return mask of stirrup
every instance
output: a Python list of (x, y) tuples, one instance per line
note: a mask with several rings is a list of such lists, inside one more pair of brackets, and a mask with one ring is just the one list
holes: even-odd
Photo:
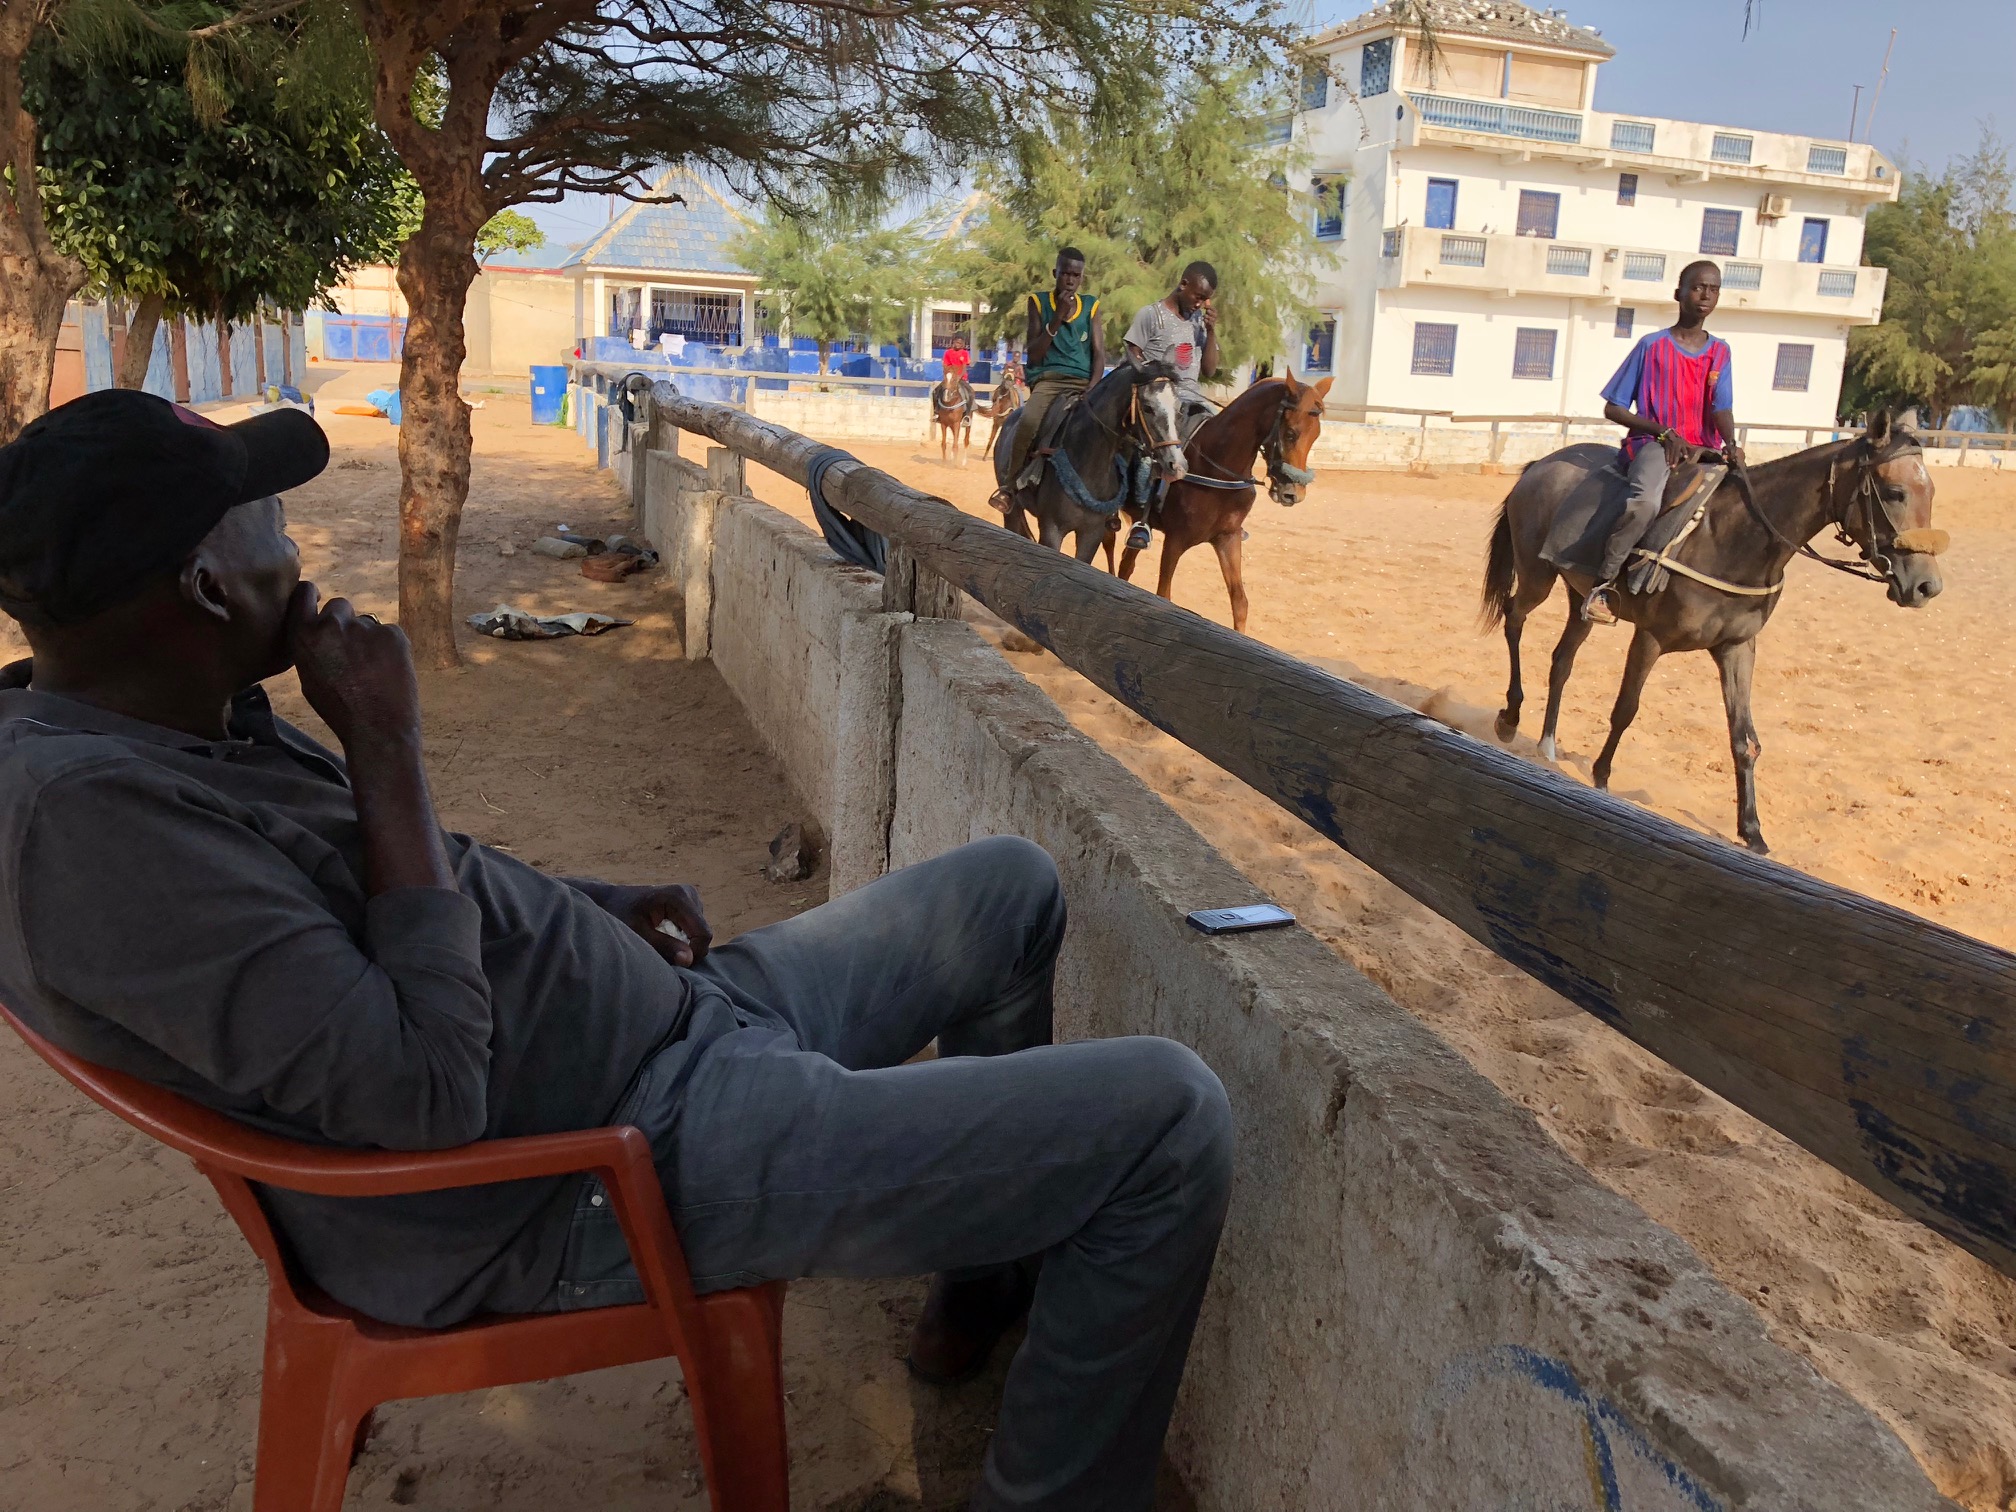
[(1131, 529), (1126, 542), (1126, 547), (1131, 550), (1142, 551), (1148, 550), (1152, 543), (1152, 536), (1148, 525), (1144, 522), (1137, 522)]
[(1599, 625), (1615, 625), (1619, 618), (1610, 602), (1610, 595), (1615, 592), (1614, 584), (1606, 583), (1593, 588), (1584, 600), (1581, 612), (1582, 618), (1589, 623)]
[(1013, 495), (1008, 488), (997, 488), (989, 498), (989, 504), (1005, 516), (1011, 513), (1017, 507)]

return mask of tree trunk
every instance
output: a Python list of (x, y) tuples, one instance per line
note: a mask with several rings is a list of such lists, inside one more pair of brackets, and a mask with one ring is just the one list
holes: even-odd
[(156, 335), (165, 306), (165, 295), (151, 293), (141, 297), (134, 306), (114, 378), (115, 387), (126, 389), (139, 389), (144, 386), (154, 351)]
[(0, 0), (0, 445), (12, 440), (23, 426), (46, 410), (65, 303), (84, 282), (83, 266), (55, 250), (43, 219), (36, 177), (37, 124), (21, 106), (20, 64), (41, 23), (43, 7), (28, 0)]
[(824, 338), (820, 338), (818, 342), (819, 374), (822, 378), (829, 375), (830, 348), (830, 342)]
[(467, 293), (479, 269), (473, 251), (475, 235), (487, 218), (483, 203), (463, 204), (429, 193), (420, 229), (402, 247), (397, 280), (410, 309), (401, 374), (400, 622), (412, 644), (416, 665), (444, 669), (458, 664), (453, 593), (455, 557), (460, 518), (469, 487), (472, 441), (470, 410), (459, 395), (459, 376), (466, 352), (464, 312)]

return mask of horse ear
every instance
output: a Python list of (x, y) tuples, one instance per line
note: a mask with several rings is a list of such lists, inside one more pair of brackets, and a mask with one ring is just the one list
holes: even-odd
[(1326, 398), (1334, 381), (1333, 377), (1325, 377), (1314, 386), (1319, 399)]
[(1882, 450), (1889, 442), (1892, 430), (1892, 413), (1887, 405), (1877, 410), (1871, 417), (1865, 431), (1865, 439), (1871, 448), (1878, 451)]

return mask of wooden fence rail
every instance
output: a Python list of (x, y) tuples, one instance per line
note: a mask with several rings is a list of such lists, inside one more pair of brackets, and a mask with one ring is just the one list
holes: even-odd
[[(2009, 1275), (2016, 1266), (2016, 956), (1802, 874), (1570, 781), (981, 520), (850, 459), (826, 473), (827, 500), (905, 548), (921, 566), (958, 585), (1164, 731), (1274, 800), (1504, 958)], [(703, 435), (802, 484), (819, 443), (729, 407), (685, 399), (663, 384), (654, 391), (656, 420)]]

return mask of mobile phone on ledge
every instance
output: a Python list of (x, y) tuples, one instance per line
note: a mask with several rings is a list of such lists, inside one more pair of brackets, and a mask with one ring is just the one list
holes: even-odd
[(1193, 911), (1187, 915), (1187, 923), (1207, 936), (1280, 927), (1294, 923), (1294, 915), (1274, 904), (1259, 904), (1238, 907)]

